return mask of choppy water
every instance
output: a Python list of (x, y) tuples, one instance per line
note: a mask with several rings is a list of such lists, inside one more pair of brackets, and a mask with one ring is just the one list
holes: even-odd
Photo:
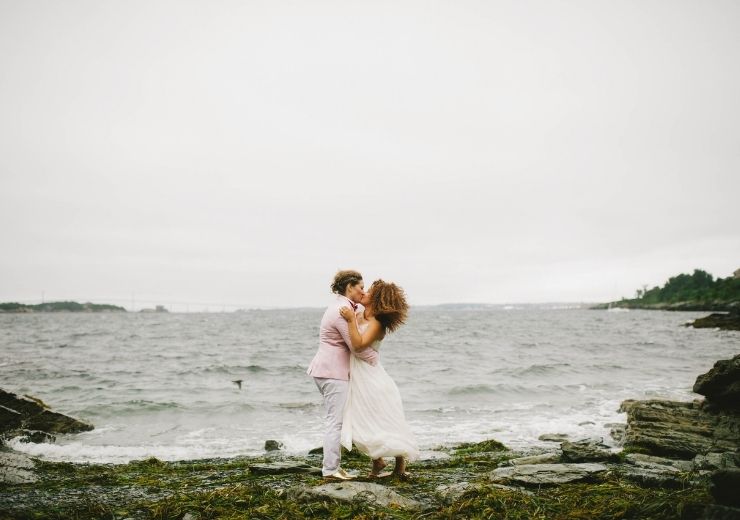
[[(93, 422), (95, 431), (58, 438), (56, 444), (12, 444), (17, 449), (52, 460), (122, 462), (152, 456), (167, 460), (261, 454), (265, 439), (281, 440), (289, 451), (300, 452), (321, 445), (323, 422), (320, 396), (305, 370), (317, 347), (318, 326), (324, 309), (295, 309), (222, 314), (70, 314), (0, 315), (0, 388), (37, 396), (58, 411)], [(526, 306), (519, 308), (414, 308), (407, 326), (383, 342), (382, 362), (402, 390), (407, 416), (422, 448), (492, 437), (514, 446), (535, 445), (540, 434), (555, 432), (608, 438), (608, 422), (625, 422), (617, 407), (626, 398), (668, 398), (689, 401), (697, 396), (690, 391), (697, 375), (709, 369), (717, 359), (732, 357), (740, 351), (740, 333), (686, 328), (681, 324), (705, 314), (649, 311), (613, 312)], [(243, 379), (241, 390), (231, 381)]]

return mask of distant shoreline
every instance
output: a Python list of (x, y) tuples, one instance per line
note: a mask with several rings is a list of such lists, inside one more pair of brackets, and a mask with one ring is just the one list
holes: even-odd
[(0, 313), (16, 313), (20, 314), (27, 313), (46, 313), (69, 312), (93, 312), (97, 313), (102, 312), (128, 312), (125, 308), (109, 304), (95, 304), (90, 302), (82, 303), (71, 301), (64, 301), (60, 302), (51, 302), (32, 305), (23, 304), (15, 302), (0, 303)]

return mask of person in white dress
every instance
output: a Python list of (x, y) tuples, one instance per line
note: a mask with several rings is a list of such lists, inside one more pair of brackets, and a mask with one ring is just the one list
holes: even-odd
[(391, 475), (382, 471), (386, 464), (382, 457), (395, 457), (394, 477), (407, 479), (406, 462), (418, 459), (419, 451), (415, 438), (406, 421), (400, 393), (395, 383), (385, 370), (379, 360), (374, 364), (364, 361), (357, 354), (368, 348), (378, 351), (385, 335), (394, 331), (405, 322), (408, 306), (403, 289), (392, 283), (376, 280), (360, 301), (365, 309), (356, 313), (347, 306), (340, 309), (341, 316), (348, 321), (353, 354), (350, 360), (349, 391), (344, 411), (341, 435), (341, 444), (350, 451), (353, 445), (374, 460), (370, 476), (377, 477)]

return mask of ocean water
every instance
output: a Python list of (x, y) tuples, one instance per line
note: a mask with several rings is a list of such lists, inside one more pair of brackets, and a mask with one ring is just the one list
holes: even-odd
[[(318, 327), (324, 309), (297, 309), (198, 314), (0, 314), (0, 388), (39, 397), (55, 410), (94, 423), (95, 431), (59, 437), (55, 443), (31, 444), (10, 441), (15, 449), (50, 460), (122, 463), (152, 456), (165, 460), (191, 459), (261, 454), (266, 439), (283, 441), (288, 452), (303, 453), (322, 444), (323, 414), (320, 395), (305, 370), (317, 347)], [(740, 332), (686, 328), (682, 324), (705, 314), (649, 311), (614, 312), (535, 306), (421, 307), (412, 309), (408, 324), (382, 343), (382, 362), (401, 390), (408, 420), (423, 450), (441, 445), (494, 438), (514, 447), (538, 446), (543, 433), (565, 433), (574, 438), (599, 437), (610, 443), (608, 423), (626, 421), (617, 410), (622, 399), (666, 398), (686, 401), (699, 397), (690, 391), (698, 374), (708, 371), (716, 360), (740, 353)], [(232, 381), (243, 380), (241, 389)]]

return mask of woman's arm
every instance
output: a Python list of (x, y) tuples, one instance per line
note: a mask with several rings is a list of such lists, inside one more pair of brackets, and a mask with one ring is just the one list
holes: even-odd
[(382, 334), (382, 326), (377, 320), (371, 319), (364, 333), (360, 334), (357, 324), (357, 318), (353, 311), (347, 307), (341, 307), (340, 312), (341, 316), (348, 322), (348, 326), (353, 350), (358, 351), (368, 347), (375, 341), (381, 338)]

